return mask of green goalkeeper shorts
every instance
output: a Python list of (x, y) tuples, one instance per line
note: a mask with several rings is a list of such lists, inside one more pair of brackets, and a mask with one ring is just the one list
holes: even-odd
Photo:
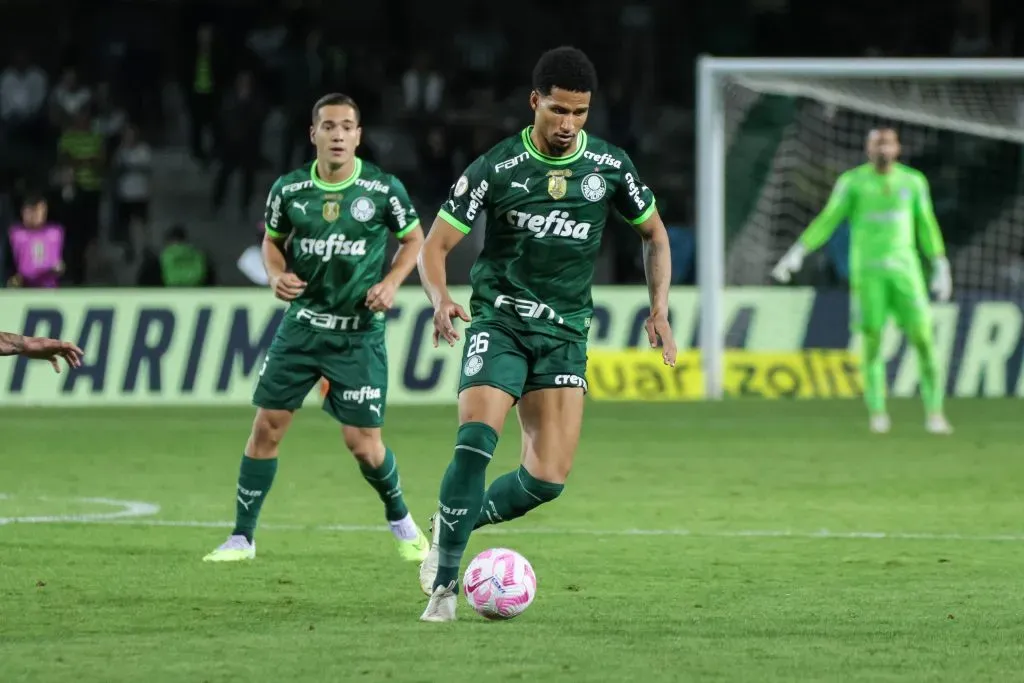
[(570, 387), (580, 387), (586, 392), (587, 346), (585, 341), (570, 341), (539, 334), (526, 334), (514, 332), (501, 325), (486, 321), (472, 324), (466, 331), (466, 339), (459, 385), (459, 393), (472, 386), (486, 385), (500, 389), (518, 400), (522, 395), (538, 389)]
[(904, 331), (919, 326), (931, 327), (931, 313), (930, 302), (924, 278), (920, 272), (910, 273), (892, 270), (874, 270), (860, 274), (851, 297), (851, 328), (866, 333), (881, 333), (890, 314)]
[(297, 410), (322, 377), (328, 381), (329, 387), (322, 408), (343, 425), (374, 428), (383, 425), (388, 379), (388, 364), (383, 330), (349, 334), (319, 331), (286, 319), (281, 324), (271, 344), (260, 371), (252, 402), (257, 407), (274, 410)]

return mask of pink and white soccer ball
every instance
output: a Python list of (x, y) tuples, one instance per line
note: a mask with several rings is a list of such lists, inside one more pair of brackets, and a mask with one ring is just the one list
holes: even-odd
[(467, 600), (474, 610), (486, 618), (498, 620), (511, 619), (526, 610), (536, 596), (537, 584), (536, 576), (530, 562), (518, 552), (504, 548), (492, 548), (479, 553), (469, 564), (463, 577), (463, 587)]

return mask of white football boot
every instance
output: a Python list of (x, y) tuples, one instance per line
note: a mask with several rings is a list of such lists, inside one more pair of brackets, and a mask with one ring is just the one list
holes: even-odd
[(232, 535), (221, 545), (203, 558), (203, 562), (232, 562), (255, 559), (256, 550), (255, 541), (250, 542), (244, 535)]
[(445, 586), (439, 586), (432, 594), (426, 608), (420, 618), (421, 621), (430, 622), (451, 622), (457, 620), (456, 613), (458, 595), (455, 590), (455, 581)]
[(938, 413), (928, 416), (926, 423), (926, 431), (931, 434), (944, 435), (950, 435), (954, 432), (951, 425), (943, 414)]
[(870, 431), (875, 434), (887, 434), (891, 428), (891, 422), (889, 416), (884, 413), (873, 415), (870, 418), (869, 425)]

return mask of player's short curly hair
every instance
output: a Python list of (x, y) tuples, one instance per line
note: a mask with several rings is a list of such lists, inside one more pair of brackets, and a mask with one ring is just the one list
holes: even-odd
[(356, 122), (361, 125), (361, 111), (353, 98), (347, 95), (340, 93), (330, 93), (323, 96), (317, 100), (312, 109), (312, 120), (315, 125), (317, 123), (321, 109), (327, 106), (350, 106), (354, 110), (356, 117)]
[(598, 87), (596, 68), (585, 53), (577, 48), (569, 46), (563, 46), (546, 51), (539, 59), (534, 68), (532, 76), (532, 89), (544, 96), (550, 95), (553, 88), (576, 92), (594, 92)]

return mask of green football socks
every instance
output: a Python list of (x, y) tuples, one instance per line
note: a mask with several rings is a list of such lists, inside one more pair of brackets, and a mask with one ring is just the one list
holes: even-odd
[(498, 433), (488, 425), (477, 421), (461, 425), (458, 431), (454, 454), (442, 480), (439, 497), (439, 511), (437, 523), (441, 525), (438, 544), (438, 570), (433, 584), (434, 588), (458, 582), (461, 559), (483, 502), (487, 468), (498, 442)]
[(387, 447), (383, 461), (379, 467), (372, 467), (360, 461), (359, 467), (363, 477), (376, 491), (385, 507), (385, 516), (388, 521), (396, 521), (404, 519), (409, 513), (403, 497), (397, 463), (394, 453)]
[(923, 326), (909, 331), (908, 337), (917, 354), (921, 396), (927, 415), (942, 414), (945, 394), (940, 375), (939, 366), (936, 359), (933, 337), (930, 328)]
[(521, 517), (531, 510), (558, 497), (564, 489), (564, 485), (540, 480), (533, 476), (521, 465), (517, 470), (505, 474), (494, 480), (486, 492), (483, 505), (476, 523), (475, 528), (490, 524), (495, 524)]
[(260, 511), (273, 482), (278, 466), (278, 459), (253, 459), (243, 454), (237, 486), (236, 503), (236, 521), (232, 535), (241, 535), (252, 541)]
[(886, 412), (886, 387), (885, 366), (881, 356), (881, 333), (867, 333), (863, 333), (863, 359), (861, 369), (864, 388), (864, 400), (870, 415), (878, 415)]

